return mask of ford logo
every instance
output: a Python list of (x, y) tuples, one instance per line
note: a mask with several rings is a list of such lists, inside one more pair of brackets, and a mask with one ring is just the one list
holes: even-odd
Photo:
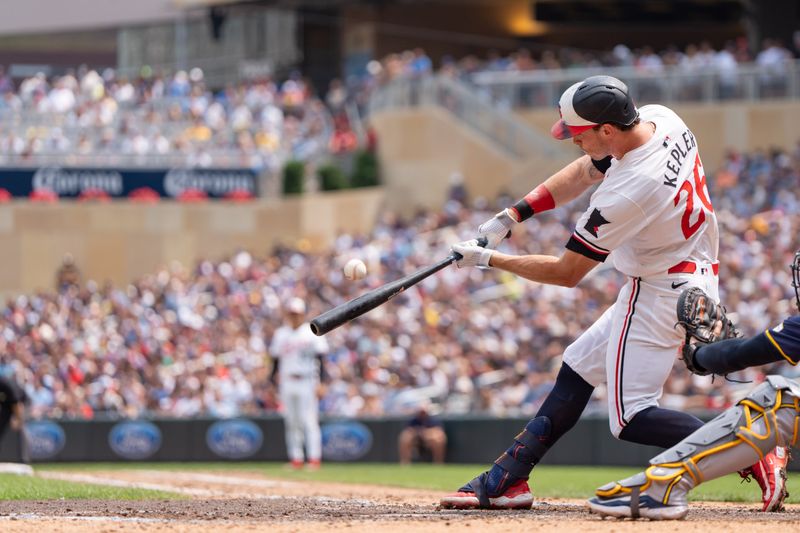
[(129, 421), (116, 424), (111, 430), (108, 438), (109, 444), (113, 451), (122, 458), (135, 460), (148, 458), (157, 452), (160, 448), (162, 440), (161, 432), (158, 427), (147, 421)]
[(338, 422), (324, 425), (322, 429), (323, 455), (324, 459), (343, 461), (352, 461), (361, 458), (372, 448), (372, 435), (370, 430), (364, 425), (358, 422)]
[(210, 426), (206, 433), (206, 442), (209, 448), (218, 456), (230, 459), (240, 459), (252, 456), (261, 448), (263, 441), (263, 434), (260, 428), (254, 423), (248, 420), (224, 420), (216, 422)]
[(54, 458), (64, 448), (66, 441), (65, 433), (61, 426), (54, 422), (48, 421), (33, 421), (25, 424), (25, 435), (31, 459), (37, 460)]

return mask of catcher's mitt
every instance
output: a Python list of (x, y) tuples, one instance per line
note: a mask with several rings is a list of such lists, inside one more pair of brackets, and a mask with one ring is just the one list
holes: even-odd
[(699, 288), (693, 287), (683, 291), (678, 298), (677, 309), (678, 324), (683, 327), (686, 337), (681, 350), (682, 354), (682, 359), (691, 372), (701, 375), (707, 375), (712, 373), (696, 367), (694, 360), (694, 352), (702, 345), (730, 338), (740, 337), (741, 335), (727, 316), (725, 308), (715, 302)]

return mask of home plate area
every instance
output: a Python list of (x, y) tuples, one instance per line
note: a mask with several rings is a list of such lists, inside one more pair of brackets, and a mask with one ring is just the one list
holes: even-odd
[[(13, 532), (176, 531), (208, 532), (224, 530), (228, 533), (266, 530), (279, 532), (318, 531), (374, 532), (379, 527), (382, 533), (429, 531), (451, 531), (462, 528), (482, 533), (507, 531), (519, 526), (528, 531), (548, 531), (566, 527), (571, 531), (599, 532), (604, 531), (675, 531), (677, 523), (603, 519), (589, 513), (582, 500), (538, 499), (530, 511), (458, 511), (437, 509), (440, 492), (377, 486), (269, 479), (261, 475), (247, 472), (204, 473), (145, 470), (123, 470), (91, 473), (55, 472), (38, 473), (41, 477), (84, 483), (163, 490), (179, 494), (182, 498), (133, 501), (109, 500), (0, 501), (0, 530)], [(785, 512), (768, 514), (755, 512), (751, 504), (700, 503), (695, 501), (687, 520), (680, 525), (685, 532), (728, 531), (744, 522), (749, 532), (774, 531), (776, 527), (794, 529), (800, 527), (800, 506), (790, 505)]]

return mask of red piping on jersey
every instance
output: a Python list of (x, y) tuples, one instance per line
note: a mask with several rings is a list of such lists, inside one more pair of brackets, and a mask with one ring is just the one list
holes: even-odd
[[(685, 273), (689, 273), (691, 274), (696, 272), (698, 267), (696, 263), (691, 261), (683, 261), (679, 263), (668, 269), (668, 274)], [(714, 275), (718, 275), (719, 271), (719, 262), (711, 264)]]
[(595, 245), (593, 245), (584, 239), (576, 232), (574, 232), (573, 237), (595, 253), (602, 255), (609, 255), (610, 252), (606, 250), (600, 248)]
[(632, 287), (626, 314), (622, 327), (617, 352), (617, 356), (615, 366), (615, 378), (616, 376), (615, 396), (616, 412), (619, 425), (623, 428), (627, 425), (623, 420), (623, 415), (621, 407), (621, 401), (622, 391), (620, 385), (621, 378), (620, 373), (620, 368), (624, 346), (631, 317), (633, 304), (638, 291), (638, 278), (632, 278)]

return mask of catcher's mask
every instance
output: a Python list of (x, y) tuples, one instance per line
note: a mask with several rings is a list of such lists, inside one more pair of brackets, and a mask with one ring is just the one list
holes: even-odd
[(792, 285), (794, 289), (796, 298), (796, 303), (800, 312), (800, 250), (795, 255), (794, 259), (791, 265), (792, 274), (793, 280)]

